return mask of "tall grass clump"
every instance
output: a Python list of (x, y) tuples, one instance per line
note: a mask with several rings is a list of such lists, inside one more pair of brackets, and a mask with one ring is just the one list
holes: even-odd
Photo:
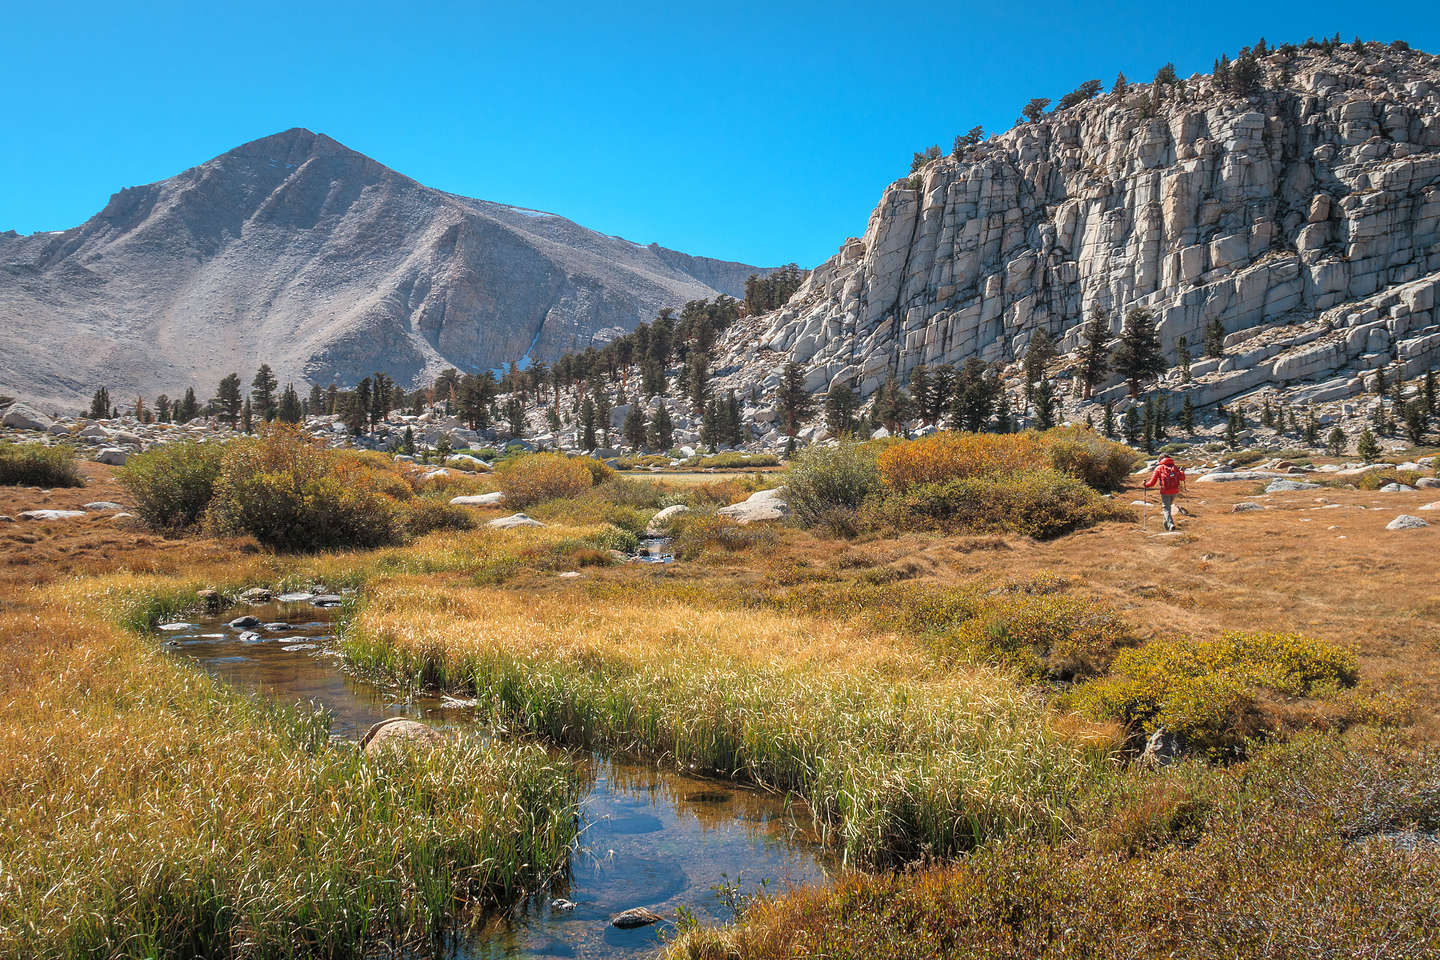
[(224, 444), (187, 441), (160, 445), (131, 457), (119, 472), (118, 479), (135, 502), (135, 511), (145, 523), (157, 529), (180, 529), (194, 525), (200, 520), (211, 501), (225, 451)]
[(292, 551), (374, 547), (397, 542), (402, 533), (396, 510), (396, 496), (409, 496), (410, 488), (392, 470), (364, 459), (329, 450), (308, 439), (296, 429), (277, 424), (258, 437), (233, 441), (227, 445), (207, 517), (212, 527), (219, 533), (252, 535), (263, 545), (282, 551)]
[(1094, 716), (1115, 719), (1146, 735), (1162, 728), (1179, 738), (1187, 748), (1219, 757), (1237, 754), (1247, 740), (1292, 720), (1312, 719), (1294, 710), (1290, 701), (1309, 698), (1324, 700), (1358, 681), (1355, 655), (1325, 642), (1297, 634), (1233, 632), (1211, 639), (1169, 638), (1156, 640), (1118, 655), (1109, 674), (1083, 686), (1076, 701)]
[(897, 677), (854, 663), (841, 667), (829, 651), (824, 665), (764, 653), (807, 633), (807, 621), (763, 612), (699, 608), (681, 600), (637, 608), (575, 607), (561, 598), (519, 598), (495, 591), (446, 592), (428, 586), (390, 583), (367, 598), (341, 642), (348, 661), (361, 672), (476, 697), (490, 722), (578, 747), (619, 749), (800, 795), (813, 811), (817, 828), (854, 863), (877, 865), (959, 853), (1012, 831), (1051, 839), (1066, 834), (1073, 804), (1108, 767), (1108, 746), (1087, 745), (1059, 730), (1041, 698), (982, 668), (973, 676)]
[(1046, 540), (1110, 519), (1129, 519), (1132, 511), (1103, 497), (1081, 481), (1046, 467), (1021, 472), (959, 477), (944, 481), (913, 483), (866, 504), (865, 521), (871, 527), (890, 530), (937, 528), (983, 533), (1014, 532)]
[(67, 445), (48, 446), (37, 443), (17, 444), (0, 440), (0, 485), (21, 485), (41, 487), (77, 487), (83, 485), (76, 463), (74, 449)]
[[(599, 482), (597, 475), (584, 461), (591, 458), (572, 458), (556, 453), (534, 453), (506, 459), (496, 470), (495, 476), (499, 489), (504, 495), (506, 505), (522, 510), (546, 500), (576, 496)], [(601, 468), (605, 465), (595, 461)]]
[(878, 454), (878, 466), (887, 484), (902, 492), (916, 486), (987, 476), (1011, 476), (1049, 469), (1074, 478), (1091, 487), (1102, 490), (1118, 488), (1140, 458), (1126, 446), (1108, 440), (1087, 429), (1075, 427), (1007, 434), (942, 432), (918, 440), (889, 444)]
[(853, 528), (855, 517), (861, 506), (880, 487), (880, 475), (874, 451), (861, 443), (842, 443), (834, 446), (810, 446), (795, 457), (785, 475), (785, 497), (797, 522), (804, 526), (834, 525)]
[(331, 741), (325, 714), (246, 698), (204, 673), (161, 656), (146, 642), (113, 627), (104, 613), (144, 627), (195, 596), (181, 581), (126, 576), (67, 582), (33, 598), (24, 618), (7, 622), (7, 642), (31, 649), (40, 666), (27, 684), (4, 687), (11, 711), (0, 723), (0, 956), (19, 959), (366, 956), (376, 952), (438, 953), (447, 935), (481, 918), (482, 911), (539, 890), (565, 866), (575, 837), (579, 783), (575, 765), (536, 746), (449, 740), (432, 750), (369, 757), (349, 744)]

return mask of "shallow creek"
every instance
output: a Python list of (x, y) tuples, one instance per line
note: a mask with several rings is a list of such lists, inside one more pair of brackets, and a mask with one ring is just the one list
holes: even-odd
[[(571, 753), (583, 770), (588, 791), (581, 803), (581, 839), (571, 855), (568, 876), (551, 889), (492, 921), (460, 947), (459, 956), (472, 958), (568, 957), (587, 958), (634, 956), (654, 952), (670, 922), (625, 931), (610, 926), (610, 917), (631, 907), (647, 907), (670, 920), (682, 906), (704, 920), (729, 920), (731, 911), (718, 887), (732, 883), (748, 894), (767, 881), (772, 892), (822, 879), (829, 860), (811, 835), (787, 812), (783, 798), (720, 781), (699, 779), (618, 758)], [(410, 716), (442, 729), (487, 734), (467, 703), (431, 696), (408, 696), (358, 679), (345, 672), (334, 641), (331, 611), (303, 602), (237, 606), (221, 617), (161, 627), (166, 651), (185, 657), (243, 691), (268, 696), (285, 703), (320, 704), (333, 716), (332, 736), (358, 740), (372, 723), (389, 716)], [(229, 621), (248, 614), (264, 624), (244, 632), (228, 626)]]

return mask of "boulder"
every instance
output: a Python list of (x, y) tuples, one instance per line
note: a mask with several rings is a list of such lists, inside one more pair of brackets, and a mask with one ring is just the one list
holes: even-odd
[(626, 910), (614, 916), (611, 921), (612, 925), (619, 929), (632, 929), (647, 926), (662, 921), (663, 917), (648, 908), (639, 907)]
[(384, 752), (399, 749), (433, 747), (443, 742), (441, 734), (427, 725), (411, 719), (400, 717), (392, 717), (378, 722), (370, 727), (360, 741), (360, 746), (368, 756), (374, 756)]
[(1383, 485), (1379, 488), (1380, 492), (1414, 492), (1416, 488), (1403, 483), (1394, 482)]
[(262, 621), (257, 617), (250, 615), (245, 615), (230, 621), (228, 625), (231, 629), (240, 630), (248, 630), (262, 625)]
[(1387, 530), (1395, 530), (1416, 529), (1429, 526), (1429, 523), (1423, 519), (1412, 515), (1403, 515), (1402, 513), (1385, 526)]
[(510, 516), (491, 520), (487, 525), (493, 528), (504, 529), (518, 527), (543, 527), (545, 524), (523, 513), (517, 513)]
[(1318, 489), (1320, 484), (1309, 482), (1283, 479), (1270, 482), (1265, 489), (1265, 493), (1288, 492)]
[(675, 504), (659, 511), (651, 518), (646, 528), (646, 534), (650, 536), (660, 536), (667, 532), (671, 522), (676, 516), (689, 512), (690, 508), (684, 504)]
[(1417, 508), (1420, 510), (1440, 510), (1440, 501), (1434, 501)]
[(1285, 475), (1270, 471), (1230, 471), (1220, 470), (1197, 477), (1197, 482), (1229, 482), (1270, 480), (1283, 477)]
[(780, 490), (763, 490), (753, 494), (745, 501), (719, 509), (716, 514), (732, 519), (741, 524), (747, 524), (752, 522), (784, 519), (790, 512), (788, 504), (782, 499)]
[(246, 590), (239, 595), (239, 599), (244, 602), (250, 604), (261, 604), (270, 602), (273, 598), (273, 592), (267, 588), (261, 587), (255, 587)]
[(24, 402), (13, 403), (0, 420), (0, 425), (20, 429), (40, 431), (46, 431), (54, 424), (54, 420)]
[(96, 501), (84, 505), (84, 510), (93, 512), (108, 511), (119, 511), (124, 509), (122, 505), (113, 502), (105, 501)]
[(1440, 478), (1430, 477), (1422, 477), (1417, 480), (1415, 484), (1417, 489), (1440, 489)]
[(504, 498), (502, 493), (497, 491), (483, 494), (458, 496), (451, 499), (449, 504), (457, 506), (478, 506), (482, 507), (497, 506), (502, 503)]
[(40, 521), (50, 521), (74, 519), (86, 516), (84, 511), (53, 509), (41, 509), (37, 510), (23, 511), (17, 515), (21, 520)]
[(95, 457), (96, 462), (114, 466), (122, 466), (129, 460), (130, 451), (120, 447), (107, 447), (98, 451)]

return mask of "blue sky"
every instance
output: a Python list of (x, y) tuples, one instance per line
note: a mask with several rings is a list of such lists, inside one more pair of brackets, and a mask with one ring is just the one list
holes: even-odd
[(1272, 43), (1340, 32), (1343, 38), (1402, 39), (1440, 53), (1440, 17), (1431, 3), (1207, 3), (1185, 17), (1174, 4), (724, 4), (466, 3), (103, 3), (82, 0), (66, 4), (8, 3), (0, 36), (0, 73), (6, 94), (0, 129), (0, 230), (53, 230), (79, 225), (121, 187), (163, 179), (241, 143), (298, 125), (323, 132), (426, 184), (461, 194), (552, 211), (604, 232), (700, 254), (769, 265), (794, 260), (807, 268), (828, 257), (847, 236), (859, 234), (884, 185), (907, 172), (910, 153), (981, 123), (989, 131), (1006, 129), (1033, 95), (1056, 99), (1088, 78), (1146, 80), (1167, 60), (1185, 76), (1263, 35)]

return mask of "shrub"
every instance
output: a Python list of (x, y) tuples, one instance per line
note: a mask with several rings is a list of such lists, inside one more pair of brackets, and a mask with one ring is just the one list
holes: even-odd
[(507, 505), (521, 510), (545, 500), (575, 496), (594, 485), (594, 472), (579, 458), (571, 458), (555, 453), (535, 453), (507, 460), (496, 471), (496, 479)]
[(838, 513), (854, 514), (866, 499), (880, 487), (880, 475), (874, 454), (862, 444), (844, 443), (835, 446), (809, 446), (794, 459), (786, 474), (786, 497), (796, 521), (803, 526), (813, 526), (828, 522), (834, 524)]
[(592, 486), (597, 486), (609, 482), (618, 476), (617, 472), (607, 464), (597, 458), (589, 456), (574, 458), (590, 472)]
[(912, 485), (899, 492), (869, 501), (861, 515), (866, 525), (886, 529), (935, 528), (976, 532), (1015, 532), (1042, 539), (1054, 537), (1109, 519), (1133, 518), (1133, 511), (1101, 496), (1081, 481), (1047, 468), (1027, 472), (981, 476)]
[(733, 451), (703, 456), (698, 456), (687, 460), (684, 465), (704, 469), (744, 469), (779, 466), (779, 458), (772, 454), (753, 454)]
[(1326, 697), (1340, 687), (1353, 686), (1357, 679), (1356, 657), (1330, 644), (1296, 634), (1230, 632), (1215, 640), (1158, 639), (1117, 656), (1110, 675), (1087, 684), (1079, 693), (1078, 702), (1091, 715), (1118, 720), (1147, 735), (1162, 727), (1179, 738), (1187, 747), (1217, 756), (1240, 751), (1244, 741), (1276, 725), (1260, 707), (1265, 695), (1293, 698)]
[(749, 550), (758, 546), (768, 546), (776, 542), (777, 536), (773, 529), (765, 525), (742, 525), (726, 518), (711, 514), (684, 514), (674, 519), (672, 526), (674, 532), (673, 547), (676, 556), (685, 560), (693, 560), (706, 553), (717, 549), (732, 553)]
[(399, 522), (406, 537), (415, 537), (441, 530), (471, 530), (475, 524), (473, 515), (464, 508), (441, 501), (427, 498), (415, 498), (401, 505), (399, 512)]
[(613, 550), (625, 553), (634, 553), (639, 548), (639, 538), (634, 532), (608, 523), (597, 532), (584, 539), (597, 549), (608, 551)]
[(1051, 466), (1060, 472), (1075, 477), (1093, 488), (1104, 490), (1119, 490), (1140, 459), (1136, 452), (1123, 444), (1109, 440), (1091, 430), (1078, 427), (1053, 429), (1042, 435), (1042, 441), (1048, 449)]
[(187, 441), (158, 446), (130, 458), (119, 473), (118, 479), (135, 501), (135, 511), (146, 524), (159, 529), (179, 529), (191, 526), (199, 521), (211, 501), (226, 447), (222, 444)]
[(1096, 489), (1118, 489), (1139, 459), (1133, 450), (1084, 428), (1074, 427), (1016, 434), (942, 432), (915, 441), (891, 443), (876, 458), (882, 476), (889, 485), (902, 490), (918, 485), (980, 476), (1028, 472), (1047, 467), (1076, 478)]
[(0, 441), (0, 485), (24, 485), (42, 487), (77, 487), (83, 485), (76, 466), (74, 449), (68, 446), (47, 446), (36, 443), (18, 444)]
[(376, 487), (389, 486), (358, 458), (343, 456), (312, 443), (293, 427), (273, 426), (258, 438), (235, 441), (227, 446), (207, 516), (215, 531), (226, 534), (249, 534), (268, 547), (283, 551), (376, 547), (398, 541), (402, 531), (394, 500)]
[(1070, 680), (1102, 673), (1123, 646), (1130, 644), (1132, 637), (1120, 618), (1091, 600), (1054, 593), (1013, 592), (979, 598), (970, 616), (942, 634), (934, 644), (939, 654), (948, 657), (956, 653), (979, 653), (1015, 667), (1030, 677)]

